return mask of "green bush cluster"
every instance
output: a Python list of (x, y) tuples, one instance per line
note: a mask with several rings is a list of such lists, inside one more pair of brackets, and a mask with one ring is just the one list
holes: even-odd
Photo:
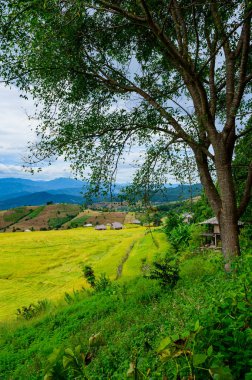
[(195, 224), (189, 224), (185, 223), (180, 215), (174, 213), (170, 213), (167, 218), (163, 229), (166, 234), (171, 245), (175, 252), (182, 251), (184, 252), (188, 250), (193, 251), (197, 250), (201, 244), (202, 240), (201, 233), (203, 228)]

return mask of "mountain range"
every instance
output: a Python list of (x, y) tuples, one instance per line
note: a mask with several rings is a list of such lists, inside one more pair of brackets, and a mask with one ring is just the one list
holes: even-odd
[[(85, 202), (84, 194), (87, 189), (88, 183), (69, 178), (59, 178), (48, 181), (33, 180), (18, 178), (2, 178), (0, 181), (0, 210), (5, 210), (16, 207), (22, 206), (43, 205), (49, 202), (56, 203), (62, 203), (81, 204)], [(152, 197), (152, 202), (167, 202), (180, 200), (189, 198), (192, 196), (199, 195), (201, 191), (201, 184), (195, 184), (191, 186), (187, 185), (167, 185), (162, 192), (155, 193)], [(92, 202), (108, 201), (109, 197), (103, 196), (92, 198)], [(115, 186), (115, 202), (122, 187), (124, 186), (120, 184)]]

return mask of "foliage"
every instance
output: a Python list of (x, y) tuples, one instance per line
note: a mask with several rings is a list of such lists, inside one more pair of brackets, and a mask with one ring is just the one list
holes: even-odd
[(95, 290), (98, 292), (104, 291), (108, 288), (111, 287), (112, 283), (110, 279), (107, 277), (105, 273), (103, 273), (96, 279), (95, 284)]
[(213, 211), (211, 207), (204, 191), (203, 191), (199, 199), (194, 203), (193, 202), (193, 207), (194, 221), (197, 222), (201, 222), (214, 216)]
[(96, 284), (96, 280), (93, 268), (91, 266), (87, 265), (86, 264), (83, 268), (83, 275), (84, 277), (87, 281), (90, 286), (94, 288)]
[[(159, 280), (161, 286), (173, 288), (177, 283), (180, 277), (179, 276), (179, 269), (178, 264), (174, 263), (174, 259), (170, 258), (166, 258), (161, 261), (155, 261), (153, 262), (153, 266), (154, 268), (150, 270), (150, 274), (144, 277), (151, 279)], [(173, 262), (173, 264), (170, 263)]]
[(164, 231), (168, 236), (169, 237), (172, 230), (177, 227), (182, 223), (182, 219), (180, 215), (179, 217), (179, 214), (174, 212), (170, 212), (167, 216), (166, 221), (165, 219), (165, 224), (163, 229)]
[(185, 223), (181, 223), (170, 232), (169, 237), (169, 241), (176, 251), (180, 250), (178, 249), (182, 250), (189, 246), (189, 243), (191, 235), (190, 233), (191, 231), (191, 226)]
[(43, 301), (38, 301), (38, 303), (36, 304), (30, 304), (28, 307), (24, 306), (20, 309), (17, 309), (16, 316), (17, 314), (17, 318), (23, 318), (26, 320), (28, 320), (34, 318), (34, 317), (39, 315), (43, 312), (47, 310), (49, 304), (47, 300), (41, 300)]
[(169, 241), (176, 252), (178, 251), (182, 252), (187, 250), (194, 251), (198, 249), (201, 244), (202, 238), (201, 239), (202, 228), (194, 224), (189, 224), (184, 222), (180, 215), (173, 213), (169, 213), (164, 225), (163, 229), (167, 236)]

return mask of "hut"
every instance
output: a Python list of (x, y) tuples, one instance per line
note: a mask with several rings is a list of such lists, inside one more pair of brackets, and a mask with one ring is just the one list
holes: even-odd
[[(209, 245), (213, 247), (217, 247), (221, 245), (221, 243), (220, 228), (219, 223), (216, 217), (212, 217), (212, 218), (206, 220), (198, 224), (202, 225), (206, 225), (207, 227), (207, 231), (201, 234), (205, 238), (206, 245)], [(239, 228), (243, 226), (243, 222), (239, 221), (238, 224)]]
[(105, 225), (101, 224), (103, 225), (99, 225), (95, 226), (95, 230), (106, 230), (107, 229)]
[(111, 229), (118, 230), (119, 230), (123, 229), (123, 225), (121, 223), (117, 222), (113, 222), (111, 225)]
[(137, 219), (133, 219), (135, 220), (132, 220), (131, 224), (135, 224), (140, 225), (141, 223), (141, 221)]
[(182, 216), (183, 222), (189, 224), (193, 221), (193, 215), (189, 213), (183, 213)]

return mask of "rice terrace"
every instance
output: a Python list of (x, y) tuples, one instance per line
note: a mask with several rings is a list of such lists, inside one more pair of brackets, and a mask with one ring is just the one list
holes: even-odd
[(92, 228), (57, 231), (48, 231), (28, 233), (9, 233), (1, 234), (0, 279), (0, 301), (1, 305), (0, 314), (0, 320), (15, 319), (17, 309), (21, 307), (44, 299), (57, 300), (64, 298), (64, 293), (80, 289), (84, 286), (89, 287), (82, 275), (82, 266), (87, 263), (92, 265), (97, 274), (106, 273), (113, 281), (117, 276), (117, 269), (126, 254), (130, 253), (128, 259), (123, 266), (122, 279), (130, 279), (140, 273), (141, 259), (146, 258), (150, 263), (155, 256), (166, 253), (167, 243), (163, 234), (158, 233), (149, 234), (147, 229), (143, 227), (138, 227), (117, 231), (96, 231)]

